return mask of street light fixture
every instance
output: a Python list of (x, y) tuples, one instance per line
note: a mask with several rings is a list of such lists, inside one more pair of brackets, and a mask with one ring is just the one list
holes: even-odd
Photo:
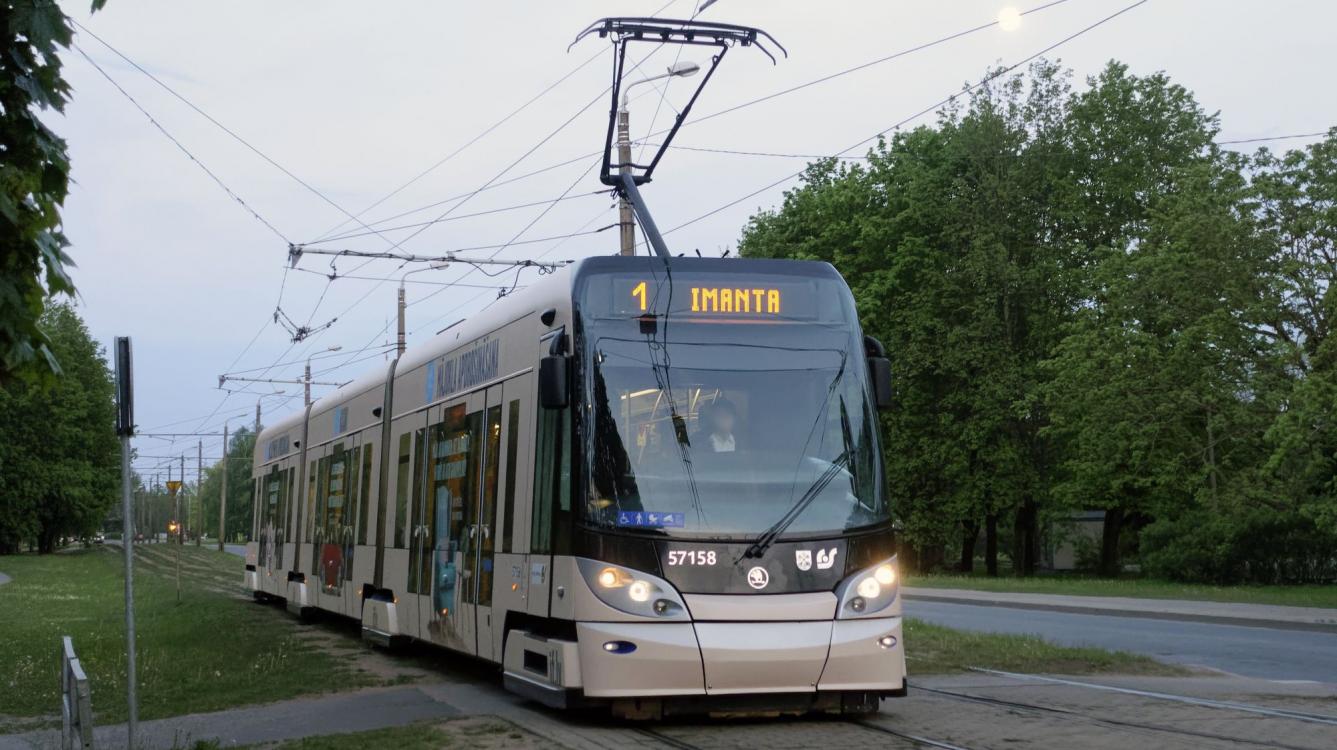
[[(311, 362), (313, 355), (306, 360), (304, 377), (305, 401), (305, 405), (309, 406), (312, 402), (310, 389), (312, 383)], [(337, 345), (326, 348), (326, 352), (335, 352), (342, 349), (342, 345)]]
[[(629, 120), (629, 105), (631, 89), (641, 84), (672, 77), (691, 77), (701, 70), (697, 63), (688, 61), (680, 61), (668, 67), (665, 73), (632, 82), (624, 88), (618, 113), (618, 157), (620, 164), (620, 173), (631, 173), (631, 150)], [(635, 228), (632, 207), (624, 195), (619, 202), (620, 249), (622, 255), (634, 255), (635, 241)]]
[(398, 289), (397, 302), (397, 356), (402, 356), (406, 348), (405, 315), (406, 309), (406, 302), (405, 285), (407, 277), (415, 273), (431, 270), (443, 270), (450, 265), (450, 261), (439, 260), (430, 262), (427, 266), (410, 270), (404, 273), (401, 277)]

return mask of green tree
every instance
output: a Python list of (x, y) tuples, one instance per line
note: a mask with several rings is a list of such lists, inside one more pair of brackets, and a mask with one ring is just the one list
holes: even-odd
[(1064, 286), (1068, 256), (1051, 242), (1054, 220), (1048, 195), (1067, 89), (1066, 74), (1050, 63), (1038, 63), (1028, 75), (996, 79), (977, 89), (963, 109), (947, 108), (936, 127), (922, 127), (875, 147), (866, 166), (811, 165), (800, 188), (787, 193), (782, 210), (753, 216), (739, 245), (744, 256), (822, 259), (834, 263), (851, 284), (865, 330), (882, 340), (892, 354), (898, 402), (884, 417), (889, 487), (916, 558), (907, 562), (922, 568), (940, 565), (943, 544), (961, 538), (963, 567), (973, 561), (973, 539), (984, 521), (990, 571), (997, 573), (997, 521), (1006, 514), (1015, 519), (1014, 557), (1023, 571), (1033, 570), (1037, 560), (1040, 511), (1048, 492), (1044, 469), (1049, 452), (1039, 431), (1044, 423), (1037, 370), (1056, 340), (1072, 294)]
[[(226, 453), (228, 495), (226, 519), (227, 530), (226, 539), (235, 539), (238, 534), (249, 536), (252, 527), (253, 507), (251, 495), (251, 479), (255, 433), (244, 426), (231, 435)], [(217, 532), (218, 506), (222, 486), (223, 461), (205, 468), (205, 478), (200, 487), (204, 508), (203, 528), (207, 531)]]
[(52, 552), (60, 536), (82, 535), (95, 530), (115, 503), (119, 476), (119, 444), (114, 432), (115, 414), (113, 381), (101, 347), (94, 341), (76, 312), (67, 304), (50, 305), (39, 322), (53, 352), (63, 363), (63, 376), (51, 383), (12, 381), (0, 390), (0, 487), (0, 553), (15, 552), (23, 541), (35, 541), (40, 552)]
[[(73, 264), (64, 249), (69, 245), (61, 230), (60, 209), (67, 194), (70, 168), (65, 142), (46, 127), (38, 116), (43, 110), (62, 112), (71, 90), (62, 76), (59, 52), (71, 44), (72, 28), (54, 0), (0, 0), (0, 25), (3, 29), (3, 52), (0, 56), (0, 211), (0, 385), (17, 373), (50, 375), (60, 372), (57, 356), (39, 321), (47, 298), (75, 291), (66, 269)], [(106, 0), (93, 0), (93, 10), (101, 9)]]

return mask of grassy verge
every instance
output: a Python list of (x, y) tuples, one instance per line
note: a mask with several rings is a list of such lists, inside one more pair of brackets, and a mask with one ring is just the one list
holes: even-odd
[(473, 750), (522, 750), (556, 746), (508, 722), (490, 716), (449, 721), (437, 724), (422, 723), (371, 731), (311, 737), (279, 744), (271, 750), (361, 750), (365, 748), (394, 748), (398, 750), (434, 750), (438, 748), (469, 748)]
[(1256, 586), (1217, 586), (1202, 584), (1186, 584), (1142, 578), (1124, 578), (1114, 579), (1062, 574), (1023, 578), (1002, 576), (995, 578), (979, 575), (917, 574), (906, 576), (905, 585), (913, 587), (966, 589), (1005, 592), (1059, 594), (1085, 596), (1112, 596), (1159, 599), (1175, 599), (1330, 608), (1337, 608), (1337, 585)]
[[(213, 710), (377, 683), (378, 679), (351, 666), (343, 650), (319, 647), (303, 636), (282, 610), (259, 606), (239, 596), (241, 571), (238, 557), (187, 545), (183, 550), (181, 603), (176, 600), (172, 546), (152, 545), (138, 548), (135, 583), (140, 718), (146, 719)], [(123, 721), (126, 717), (122, 550), (111, 545), (53, 555), (0, 557), (0, 569), (14, 578), (0, 589), (0, 715), (0, 732), (34, 728), (33, 717), (47, 721), (59, 717), (59, 636), (70, 635), (90, 681), (95, 715), (99, 724)]]
[(912, 675), (960, 672), (975, 667), (1032, 673), (1063, 674), (1111, 673), (1153, 675), (1188, 675), (1188, 670), (1139, 655), (1096, 648), (1082, 648), (1059, 646), (1035, 636), (967, 632), (907, 618), (905, 622), (905, 641), (907, 669)]

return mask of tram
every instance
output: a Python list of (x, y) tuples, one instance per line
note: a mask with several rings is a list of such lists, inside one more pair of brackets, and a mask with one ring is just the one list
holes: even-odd
[(281, 600), (297, 615), (319, 610), (360, 620), (364, 638), (387, 647), (410, 638), (499, 663), (506, 688), (555, 708), (603, 704), (624, 717), (739, 710), (873, 712), (882, 697), (906, 694), (899, 582), (879, 445), (877, 407), (890, 399), (889, 367), (881, 345), (861, 333), (848, 287), (830, 264), (803, 261), (612, 256), (591, 258), (566, 266), (260, 433), (255, 448), (253, 541), (247, 545), (245, 584), (257, 598)]

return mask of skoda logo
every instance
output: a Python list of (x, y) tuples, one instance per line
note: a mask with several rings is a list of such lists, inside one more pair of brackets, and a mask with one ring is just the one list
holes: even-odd
[(755, 566), (748, 571), (747, 576), (747, 582), (752, 588), (760, 590), (766, 587), (769, 582), (769, 575), (767, 570), (763, 567), (759, 566)]

